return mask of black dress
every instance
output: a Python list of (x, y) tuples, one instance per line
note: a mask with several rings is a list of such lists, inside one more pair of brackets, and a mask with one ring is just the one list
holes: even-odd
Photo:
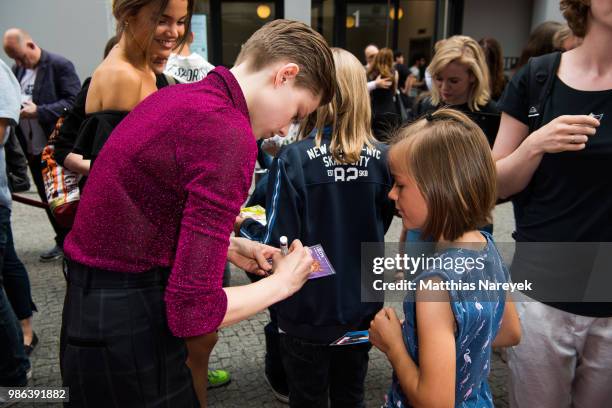
[[(85, 159), (95, 159), (103, 145), (114, 128), (130, 112), (114, 111), (102, 111), (87, 115), (84, 111), (91, 78), (86, 78), (72, 108), (67, 113), (54, 145), (54, 157), (59, 164), (63, 166), (66, 156), (72, 152), (83, 155)], [(167, 76), (163, 74), (156, 74), (156, 88), (160, 89), (171, 84)]]
[(81, 126), (73, 148), (74, 153), (82, 155), (84, 159), (91, 160), (91, 167), (114, 129), (129, 113), (128, 111), (104, 110), (87, 114)]
[(372, 131), (375, 138), (382, 142), (387, 142), (390, 138), (394, 130), (398, 128), (401, 124), (401, 117), (397, 110), (395, 99), (395, 95), (393, 87), (388, 89), (376, 88), (370, 92), (372, 113)]

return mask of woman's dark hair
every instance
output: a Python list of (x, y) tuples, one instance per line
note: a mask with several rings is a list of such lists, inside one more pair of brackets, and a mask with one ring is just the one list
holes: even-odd
[(574, 35), (578, 37), (582, 37), (586, 36), (588, 17), (590, 6), (590, 0), (560, 0), (560, 9)]
[[(150, 5), (156, 5), (154, 13), (151, 20), (152, 22), (150, 29), (150, 33), (148, 41), (145, 45), (147, 48), (153, 40), (155, 29), (155, 25), (159, 20), (163, 14), (170, 0), (113, 0), (112, 11), (117, 23), (117, 37), (119, 40), (126, 28), (126, 24), (129, 18), (135, 16), (144, 7)], [(195, 0), (187, 0), (188, 4), (187, 9), (187, 16), (185, 20), (185, 35), (182, 36), (177, 43), (177, 48), (182, 47), (186, 40), (186, 34), (191, 31), (191, 19), (195, 5)]]
[(506, 79), (504, 75), (504, 64), (502, 47), (496, 39), (492, 38), (482, 38), (479, 43), (484, 52), (487, 65), (489, 69), (489, 77), (492, 100), (498, 100), (503, 92), (506, 84)]
[(112, 36), (107, 42), (105, 46), (103, 57), (104, 58), (106, 58), (114, 46), (117, 45), (117, 44), (119, 40), (117, 36), (115, 35), (116, 36)]
[(563, 28), (563, 24), (555, 21), (547, 21), (537, 26), (530, 36), (527, 44), (522, 53), (518, 63), (515, 69), (517, 70), (526, 64), (531, 57), (539, 56), (553, 52), (555, 50), (553, 42), (553, 38), (556, 32)]

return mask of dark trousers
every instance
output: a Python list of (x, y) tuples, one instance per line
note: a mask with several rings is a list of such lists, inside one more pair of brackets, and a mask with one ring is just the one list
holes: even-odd
[(30, 318), (36, 309), (35, 305), (32, 300), (30, 283), (28, 274), (26, 268), (19, 258), (15, 250), (10, 219), (10, 210), (5, 207), (0, 207), (0, 223), (2, 223), (3, 233), (3, 256), (0, 262), (4, 283), (4, 288), (9, 301), (18, 320)]
[[(36, 155), (28, 155), (28, 163), (37, 192), (42, 202), (47, 204), (47, 201), (42, 173), (41, 158), (41, 154)], [(63, 248), (63, 243), (65, 238), (69, 231), (69, 229), (63, 228), (57, 223), (49, 208), (45, 209), (47, 215), (56, 235), (55, 239), (57, 245), (61, 248)]]
[[(4, 289), (5, 282), (4, 277), (4, 266), (0, 275), (0, 386), (11, 387), (27, 385), (26, 372), (30, 367), (30, 363), (25, 353), (23, 342), (23, 336), (20, 324), (17, 317), (10, 304)], [(10, 223), (10, 209), (0, 206), (0, 265), (4, 264), (4, 259), (9, 246), (12, 246), (12, 239)]]
[(187, 352), (184, 340), (171, 335), (167, 324), (165, 306), (163, 298), (168, 272), (159, 270), (136, 274), (100, 270), (69, 261), (66, 267), (68, 284), (63, 314), (60, 356), (64, 386), (70, 387), (70, 402), (65, 405), (71, 407), (140, 407), (144, 406), (199, 407), (192, 382), (191, 374), (186, 364)]
[(316, 344), (282, 333), (280, 340), (282, 360), (289, 386), (291, 408), (327, 408), (330, 402), (332, 408), (358, 408), (365, 407), (364, 398), (364, 390), (371, 345), (368, 343), (349, 346), (330, 346), (326, 344)]

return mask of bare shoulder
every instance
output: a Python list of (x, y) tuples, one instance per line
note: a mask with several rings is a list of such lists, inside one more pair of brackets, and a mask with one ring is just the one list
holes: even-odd
[(155, 91), (155, 81), (154, 77), (148, 78), (146, 74), (136, 69), (127, 62), (105, 60), (96, 70), (93, 75), (87, 98), (86, 109), (87, 112), (93, 112), (101, 110), (113, 110), (130, 111), (143, 99), (147, 96), (146, 90)]

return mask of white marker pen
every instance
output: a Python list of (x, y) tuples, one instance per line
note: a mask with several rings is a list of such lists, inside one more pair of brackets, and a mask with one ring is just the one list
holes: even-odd
[(281, 236), (280, 239), (280, 247), (281, 253), (284, 257), (285, 256), (288, 254), (288, 240), (286, 236)]

